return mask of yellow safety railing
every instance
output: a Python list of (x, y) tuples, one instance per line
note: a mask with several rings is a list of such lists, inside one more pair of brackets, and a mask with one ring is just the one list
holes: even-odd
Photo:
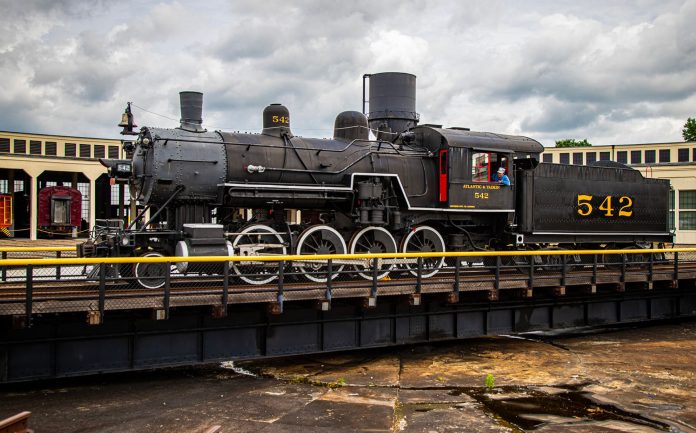
[(106, 257), (72, 258), (11, 259), (0, 260), (0, 266), (45, 266), (70, 265), (119, 264), (187, 262), (192, 263), (238, 262), (267, 262), (321, 260), (391, 259), (475, 257), (489, 257), (571, 255), (609, 255), (659, 253), (691, 253), (696, 252), (696, 248), (674, 248), (672, 249), (615, 249), (593, 250), (562, 250), (510, 251), (471, 251), (419, 253), (380, 253), (346, 254), (296, 255), (246, 256), (206, 256), (184, 257), (175, 256), (147, 257)]
[(61, 252), (68, 251), (72, 252), (76, 251), (76, 246), (66, 246), (64, 247), (0, 247), (0, 253), (5, 252), (11, 253), (34, 252)]

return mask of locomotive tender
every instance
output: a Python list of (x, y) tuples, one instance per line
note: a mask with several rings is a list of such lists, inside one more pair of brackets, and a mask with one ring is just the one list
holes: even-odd
[[(143, 212), (126, 228), (104, 233), (80, 247), (82, 255), (166, 255), (189, 256), (222, 255), (237, 256), (381, 252), (428, 252), (554, 248), (625, 247), (671, 241), (668, 225), (669, 181), (644, 178), (638, 171), (616, 163), (581, 166), (539, 163), (543, 145), (526, 137), (471, 131), (467, 128), (420, 124), (415, 108), (415, 75), (389, 72), (364, 76), (363, 97), (369, 77), (369, 113), (346, 111), (337, 116), (333, 139), (304, 138), (292, 135), (288, 110), (280, 104), (272, 104), (263, 111), (263, 129), (260, 134), (208, 131), (202, 127), (202, 93), (181, 91), (181, 125), (173, 129), (143, 127), (128, 152), (132, 158), (125, 160), (102, 160), (112, 177), (130, 184), (132, 196), (150, 208), (150, 220), (144, 221)], [(316, 260), (292, 264), (311, 281), (324, 282), (330, 277)], [(235, 274), (251, 285), (272, 282), (274, 274), (251, 276), (244, 270), (244, 261), (231, 264)], [(445, 262), (443, 258), (423, 260), (422, 277), (433, 276)], [(336, 266), (335, 273), (349, 266), (361, 277), (372, 278), (372, 271), (367, 264)], [(219, 272), (194, 263), (180, 263), (179, 272)], [(501, 166), (509, 176), (510, 186), (495, 181), (493, 176)], [(380, 265), (379, 278), (383, 278), (397, 265), (386, 262)], [(135, 276), (148, 274), (147, 268), (135, 266)], [(405, 262), (406, 270), (414, 272), (415, 264)], [(123, 128), (133, 127), (132, 116)]]

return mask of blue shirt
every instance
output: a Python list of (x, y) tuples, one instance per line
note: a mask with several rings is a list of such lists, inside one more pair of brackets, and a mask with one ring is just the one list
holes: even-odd
[(493, 177), (493, 182), (498, 182), (505, 186), (510, 186), (510, 181), (507, 175), (503, 174), (501, 178), (497, 172)]

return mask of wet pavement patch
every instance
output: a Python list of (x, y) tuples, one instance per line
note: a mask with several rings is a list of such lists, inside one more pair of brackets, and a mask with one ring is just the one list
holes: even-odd
[(613, 421), (649, 427), (656, 430), (669, 431), (673, 430), (670, 425), (624, 410), (612, 405), (597, 402), (591, 398), (589, 393), (583, 391), (577, 386), (573, 386), (566, 389), (562, 387), (554, 387), (555, 391), (550, 393), (528, 387), (504, 387), (491, 390), (485, 389), (451, 390), (452, 395), (462, 392), (467, 394), (482, 404), (487, 412), (496, 418), (526, 431), (533, 430), (547, 424), (589, 423), (607, 421)]

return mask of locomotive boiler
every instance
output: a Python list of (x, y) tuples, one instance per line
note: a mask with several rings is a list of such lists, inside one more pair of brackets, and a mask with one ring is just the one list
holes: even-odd
[[(142, 127), (125, 160), (101, 160), (113, 178), (129, 183), (133, 196), (150, 211), (147, 220), (143, 211), (124, 229), (105, 234), (81, 246), (82, 255), (173, 255), (182, 256), (356, 253), (371, 252), (432, 252), (562, 247), (624, 247), (671, 240), (667, 225), (669, 182), (643, 178), (639, 172), (618, 164), (579, 166), (539, 163), (542, 144), (527, 137), (471, 131), (467, 128), (420, 124), (415, 105), (415, 75), (389, 72), (365, 76), (363, 94), (369, 89), (369, 110), (343, 112), (336, 117), (333, 139), (298, 137), (292, 133), (288, 108), (274, 103), (263, 110), (263, 129), (258, 133), (233, 133), (205, 130), (202, 120), (202, 93), (181, 91), (181, 124), (173, 129)], [(298, 271), (316, 283), (335, 277), (345, 266), (338, 266), (330, 276), (317, 261), (297, 262)], [(250, 284), (272, 282), (275, 273), (249, 275), (238, 261), (231, 266), (238, 277)], [(444, 258), (424, 259), (420, 270), (425, 278), (436, 274), (444, 263)], [(373, 278), (369, 264), (353, 265), (356, 277)], [(179, 272), (221, 272), (181, 262)], [(501, 168), (509, 175), (510, 185), (500, 184), (493, 175)], [(385, 261), (377, 271), (384, 278), (397, 266)], [(405, 262), (403, 271), (415, 273), (411, 263)], [(131, 116), (121, 124), (127, 129), (133, 125)], [(147, 272), (136, 265), (135, 276)]]

